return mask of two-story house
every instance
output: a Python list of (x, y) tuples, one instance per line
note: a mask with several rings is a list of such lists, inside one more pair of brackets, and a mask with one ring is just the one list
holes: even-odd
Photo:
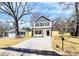
[(33, 31), (33, 37), (39, 37), (37, 36), (42, 37), (51, 36), (52, 23), (52, 21), (47, 18), (43, 16), (38, 17), (34, 22), (33, 20), (33, 29), (32, 27)]

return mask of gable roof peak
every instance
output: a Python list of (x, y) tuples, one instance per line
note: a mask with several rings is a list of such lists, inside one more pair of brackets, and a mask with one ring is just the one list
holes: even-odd
[(51, 20), (44, 16), (41, 16), (37, 18), (34, 22), (35, 22), (41, 18), (42, 17), (50, 21), (51, 21)]

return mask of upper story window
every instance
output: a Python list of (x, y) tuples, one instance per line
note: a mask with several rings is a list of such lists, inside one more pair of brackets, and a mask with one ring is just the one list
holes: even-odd
[(39, 23), (35, 23), (35, 27), (39, 27)]
[(41, 24), (40, 22), (40, 26), (44, 26), (44, 25), (43, 21)]
[(44, 22), (37, 22), (35, 23), (35, 27), (47, 26), (50, 26), (50, 22), (46, 22), (48, 21)]
[(50, 22), (45, 22), (45, 26), (50, 26)]

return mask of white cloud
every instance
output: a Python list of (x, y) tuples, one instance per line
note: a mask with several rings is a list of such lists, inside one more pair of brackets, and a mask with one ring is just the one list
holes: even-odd
[(27, 22), (21, 25), (19, 25), (20, 28), (27, 27), (31, 27), (31, 26), (30, 22)]
[[(46, 15), (51, 15), (49, 17), (51, 18), (61, 16), (66, 16), (72, 13), (73, 12), (72, 9), (62, 10), (63, 9), (63, 5), (60, 6), (58, 3), (54, 2), (43, 2), (45, 3), (40, 2), (39, 3), (35, 3), (35, 5), (33, 2), (33, 7), (35, 8), (31, 11), (33, 12), (37, 12), (42, 13)], [(25, 27), (30, 27), (30, 23), (28, 22), (22, 25), (19, 26), (22, 27), (24, 26)], [(25, 16), (23, 20), (27, 20), (27, 22), (29, 18), (30, 20), (29, 16)], [(5, 22), (3, 19), (1, 20), (4, 22)], [(31, 3), (30, 2), (30, 4), (31, 4)], [(31, 7), (32, 9), (32, 6)], [(25, 18), (26, 17), (28, 18)], [(12, 25), (12, 24), (11, 23), (11, 25)]]
[[(49, 2), (41, 3), (42, 2), (38, 3), (38, 6), (34, 8), (36, 9), (32, 10), (34, 12), (40, 12), (41, 13), (42, 12), (44, 14), (48, 14), (52, 15), (55, 14), (59, 14), (63, 16), (64, 14), (67, 15), (71, 13), (72, 13), (72, 9), (62, 10), (63, 9), (63, 5), (61, 5), (58, 3), (53, 3), (51, 2), (47, 3)], [(42, 9), (42, 7), (43, 7), (43, 8)]]

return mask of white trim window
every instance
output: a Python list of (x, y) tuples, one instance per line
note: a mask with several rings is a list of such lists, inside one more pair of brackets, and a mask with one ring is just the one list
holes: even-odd
[(44, 23), (42, 22), (41, 21), (40, 26), (44, 26)]
[(39, 27), (39, 23), (35, 23), (35, 27)]
[(42, 34), (42, 31), (41, 30), (37, 30), (36, 29), (35, 34)]
[(45, 22), (45, 26), (50, 26), (50, 22)]

